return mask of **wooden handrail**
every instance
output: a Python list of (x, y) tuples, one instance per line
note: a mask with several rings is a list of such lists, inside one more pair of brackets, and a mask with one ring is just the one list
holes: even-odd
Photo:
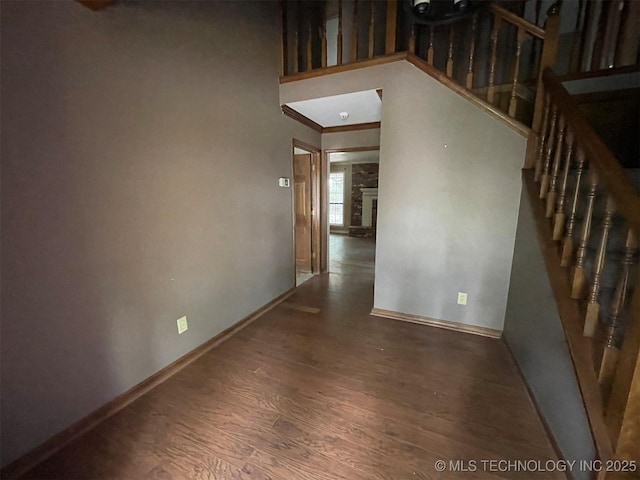
[(493, 3), (490, 6), (490, 10), (497, 16), (509, 23), (513, 24), (522, 29), (533, 36), (537, 37), (544, 40), (545, 38), (545, 30), (533, 24), (500, 6)]
[(558, 75), (556, 78), (561, 82), (581, 80), (592, 78), (597, 78), (621, 75), (631, 73), (640, 72), (640, 64), (635, 64), (626, 66), (610, 68), (599, 70), (573, 72), (563, 75)]
[[(425, 26), (406, 15), (398, 0), (354, 0), (349, 4), (347, 16), (343, 11), (345, 7), (343, 0), (337, 0), (338, 32), (331, 31), (331, 42), (337, 43), (337, 56), (328, 60), (327, 15), (302, 15), (306, 2), (281, 2), (286, 8), (291, 8), (291, 14), (283, 14), (283, 50), (288, 47), (287, 55), (283, 55), (283, 73), (281, 83), (333, 73), (334, 66), (352, 65), (364, 60), (371, 61), (408, 52), (439, 68), (452, 80), (479, 95), (484, 91), (483, 100), (525, 125), (534, 127), (530, 130), (530, 144), (536, 143), (543, 105), (541, 99), (530, 92), (542, 92), (541, 70), (555, 62), (559, 32), (559, 10), (555, 4), (550, 8), (544, 29), (497, 5), (490, 5), (475, 12), (465, 21), (444, 25), (448, 32), (446, 39), (435, 25)], [(522, 61), (526, 50), (524, 42), (542, 39), (542, 49), (537, 42), (528, 57), (532, 67), (527, 69)], [(488, 25), (492, 25), (491, 40), (488, 45), (481, 40)], [(533, 165), (533, 160), (528, 153), (525, 167)], [(445, 56), (446, 60), (444, 66), (434, 60)], [(513, 25), (516, 31), (505, 30), (506, 25)], [(507, 83), (510, 87), (508, 91), (499, 88)], [(512, 48), (514, 38), (516, 42), (515, 55)], [(521, 79), (521, 73), (526, 73), (526, 79)], [(384, 15), (384, 25), (380, 22)]]
[[(594, 131), (579, 108), (576, 98), (570, 95), (551, 68), (544, 68), (541, 77), (545, 105), (543, 124), (538, 139), (534, 181), (541, 183), (539, 191), (530, 181), (527, 187), (533, 197), (546, 198), (546, 203), (533, 201), (539, 238), (542, 244), (549, 275), (557, 301), (596, 447), (596, 457), (604, 463), (609, 459), (640, 462), (640, 432), (637, 421), (640, 408), (640, 288), (633, 289), (632, 278), (640, 273), (634, 260), (637, 252), (636, 238), (640, 228), (640, 197), (617, 159)], [(599, 294), (605, 285), (605, 268), (614, 264), (617, 280), (613, 297)], [(610, 241), (620, 230), (621, 226), (626, 238), (624, 250), (616, 252), (618, 245)], [(571, 206), (566, 210), (566, 199), (570, 187), (573, 191)], [(608, 472), (600, 472), (598, 480), (610, 479)], [(616, 214), (623, 216), (626, 222), (613, 222)], [(569, 186), (571, 165), (577, 168)], [(628, 308), (626, 298), (633, 295), (633, 305)], [(562, 181), (559, 171), (563, 166)], [(577, 213), (580, 208), (582, 215), (578, 218)], [(575, 150), (575, 163), (571, 158)], [(586, 176), (588, 183), (581, 181)]]
[(640, 197), (617, 159), (593, 130), (570, 95), (556, 77), (552, 69), (548, 68), (543, 71), (543, 78), (545, 90), (552, 98), (560, 113), (572, 130), (590, 164), (596, 168), (599, 180), (605, 184), (608, 193), (613, 197), (619, 212), (623, 214), (636, 235), (640, 235)]

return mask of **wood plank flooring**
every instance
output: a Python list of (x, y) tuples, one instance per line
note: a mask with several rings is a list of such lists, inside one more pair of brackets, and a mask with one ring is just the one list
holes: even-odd
[(497, 340), (370, 316), (373, 294), (373, 240), (331, 236), (332, 274), (308, 279), (286, 303), (274, 309), (146, 395), (34, 469), (24, 479), (108, 479), (333, 480), (565, 478), (561, 474), (501, 472), (436, 472), (435, 461), (500, 459), (543, 460), (556, 458), (505, 345)]

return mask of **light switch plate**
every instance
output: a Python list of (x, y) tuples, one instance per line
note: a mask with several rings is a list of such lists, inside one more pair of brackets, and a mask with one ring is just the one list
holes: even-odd
[(467, 305), (467, 293), (463, 292), (458, 292), (458, 294), (457, 303), (460, 305)]
[(290, 178), (285, 177), (281, 177), (280, 179), (279, 177), (279, 186), (285, 188), (291, 187), (290, 186)]
[(178, 334), (181, 334), (188, 330), (187, 316), (180, 317), (177, 321)]

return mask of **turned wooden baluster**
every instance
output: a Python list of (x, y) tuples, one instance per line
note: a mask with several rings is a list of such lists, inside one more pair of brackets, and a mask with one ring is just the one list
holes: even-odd
[(415, 54), (416, 44), (416, 42), (417, 28), (415, 23), (412, 23), (411, 26), (409, 42), (409, 51), (411, 54)]
[(519, 72), (520, 60), (522, 45), (525, 39), (526, 35), (526, 31), (520, 27), (518, 29), (516, 54), (512, 87), (510, 100), (509, 102), (508, 113), (510, 117), (515, 117), (516, 112), (517, 108), (517, 89)]
[(640, 2), (628, 0), (623, 13), (624, 17), (616, 48), (614, 62), (615, 66), (619, 66), (632, 65), (637, 63), (638, 53), (640, 47), (637, 36), (638, 28), (638, 24), (640, 24)]
[(434, 59), (434, 26), (429, 26), (429, 43), (427, 53), (427, 60), (430, 65), (433, 65)]
[(573, 240), (576, 223), (576, 216), (579, 199), (581, 181), (584, 169), (585, 158), (584, 153), (578, 146), (577, 157), (576, 184), (573, 194), (572, 204), (567, 224), (567, 232), (564, 239), (561, 260), (561, 266), (566, 267), (570, 265), (573, 254), (574, 246)]
[(299, 56), (298, 58), (299, 50), (299, 33), (300, 23), (299, 10), (299, 6), (296, 6), (295, 25), (295, 29), (293, 41), (293, 54), (292, 63), (293, 73), (299, 73)]
[(546, 198), (550, 179), (550, 174), (551, 158), (555, 142), (558, 111), (554, 104), (551, 117), (549, 133), (546, 144), (546, 151), (544, 157), (544, 162), (542, 168), (542, 174), (540, 180), (540, 189), (539, 198), (542, 199)]
[(625, 308), (630, 282), (631, 267), (634, 262), (635, 252), (637, 248), (637, 241), (631, 229), (629, 229), (625, 244), (623, 258), (621, 262), (621, 270), (612, 301), (610, 313), (607, 326), (606, 335), (605, 348), (601, 362), (599, 373), (599, 382), (604, 385), (609, 385), (612, 381), (616, 366), (618, 353), (622, 342), (622, 316)]
[(492, 104), (494, 100), (494, 95), (495, 89), (494, 84), (495, 74), (495, 70), (497, 59), (497, 50), (498, 36), (501, 24), (501, 19), (498, 17), (494, 17), (494, 23), (491, 36), (492, 50), (489, 79), (489, 84), (487, 92), (487, 101)]
[(337, 65), (341, 65), (343, 60), (343, 31), (342, 33), (343, 27), (343, 9), (342, 0), (339, 0), (338, 5), (338, 23), (337, 46)]
[(471, 89), (473, 85), (473, 69), (475, 49), (475, 41), (477, 25), (477, 14), (474, 14), (472, 19), (471, 38), (469, 53), (468, 70), (466, 78), (466, 88)]
[(573, 132), (567, 127), (566, 138), (566, 151), (565, 160), (559, 192), (556, 204), (553, 226), (553, 240), (557, 241), (561, 240), (563, 236), (566, 217), (564, 210), (566, 202), (566, 192), (570, 170), (573, 148)]
[(281, 62), (282, 70), (281, 72), (282, 76), (286, 76), (288, 73), (288, 56), (289, 52), (288, 41), (288, 27), (287, 4), (284, 0), (280, 0), (279, 4), (281, 15), (282, 28), (281, 45), (281, 55), (282, 53)]
[(622, 18), (622, 12), (624, 8), (624, 0), (611, 0), (609, 4), (609, 10), (607, 14), (606, 30), (603, 40), (602, 58), (600, 65), (601, 68), (612, 68), (614, 64), (615, 53), (619, 38), (619, 34)]
[[(558, 44), (560, 24), (560, 19), (558, 1), (547, 10), (547, 18), (544, 24), (544, 39), (539, 64), (539, 72), (543, 72), (548, 67), (552, 67), (555, 62)], [(536, 92), (538, 92), (535, 99), (534, 106), (534, 113), (532, 123), (532, 130), (536, 133), (540, 131), (543, 109), (543, 101), (544, 95), (540, 95), (540, 92), (544, 92), (544, 84), (542, 75), (538, 75)]]
[(536, 0), (535, 11), (535, 25), (539, 25), (540, 19), (540, 15), (542, 4), (542, 0)]
[(552, 217), (556, 200), (557, 192), (557, 185), (562, 157), (565, 131), (565, 126), (566, 128), (564, 117), (560, 117), (559, 126), (559, 130), (556, 142), (556, 147), (551, 169), (549, 188), (546, 197), (546, 206), (545, 217), (550, 218)]
[(609, 234), (613, 225), (613, 215), (615, 211), (615, 206), (611, 196), (608, 195), (605, 213), (602, 222), (602, 234), (594, 265), (594, 274), (592, 284), (590, 290), (589, 301), (585, 318), (585, 322), (583, 334), (591, 338), (594, 334), (598, 323), (599, 308), (598, 295), (600, 290), (602, 271), (603, 271)]
[(375, 9), (375, 4), (376, 4), (375, 0), (371, 0), (370, 19), (369, 29), (368, 42), (368, 57), (369, 59), (373, 58), (374, 54), (374, 43), (375, 39), (374, 34)]
[(556, 212), (553, 218), (553, 240), (556, 241), (562, 240), (562, 235), (564, 232), (564, 226), (566, 218), (564, 211), (564, 206), (567, 199), (567, 184), (569, 180), (569, 172), (571, 169), (571, 156), (573, 153), (573, 132), (567, 128), (566, 142), (567, 149), (567, 153), (565, 156), (564, 168), (562, 171), (562, 181), (560, 184), (560, 190), (556, 204)]
[[(595, 3), (600, 3), (604, 8), (600, 8), (599, 16), (596, 25), (597, 25), (596, 36), (593, 43), (590, 70), (598, 70), (604, 68), (604, 49), (603, 51), (605, 34), (607, 26), (607, 16), (608, 10), (603, 2), (592, 2)], [(613, 2), (609, 2), (608, 5), (611, 6)]]
[(397, 13), (397, 0), (387, 0), (386, 23), (385, 54), (390, 54), (396, 52), (396, 35)]
[(579, 244), (576, 255), (576, 263), (574, 269), (572, 281), (571, 298), (576, 299), (582, 298), (586, 279), (585, 274), (585, 259), (587, 251), (587, 247), (590, 235), (593, 211), (598, 183), (598, 178), (593, 168), (589, 169), (590, 186), (587, 195), (587, 209), (583, 220), (581, 234)]
[(549, 120), (551, 108), (549, 95), (545, 95), (544, 106), (544, 110), (542, 128), (540, 133), (534, 171), (534, 179), (536, 182), (540, 181), (541, 173), (542, 175), (544, 153), (548, 136), (548, 132)]
[(352, 23), (351, 42), (351, 62), (354, 62), (358, 60), (358, 0), (354, 0), (354, 7)]
[(322, 24), (319, 29), (319, 34), (321, 41), (321, 68), (327, 68), (327, 49), (326, 26), (326, 21), (324, 18)]
[(446, 65), (446, 74), (450, 79), (453, 74), (453, 50), (454, 30), (453, 23), (449, 27), (449, 38), (448, 55)]
[(586, 71), (590, 70), (590, 66), (593, 56), (593, 50), (585, 48), (588, 42), (590, 32), (592, 32), (595, 24), (597, 26), (598, 18), (596, 14), (600, 5), (598, 2), (586, 2), (584, 14), (583, 26), (581, 36), (582, 36), (581, 43), (581, 48), (579, 52), (578, 64), (577, 71)]
[(574, 37), (570, 55), (569, 72), (574, 72), (579, 70), (579, 58), (583, 47), (584, 37), (586, 27), (586, 20), (585, 9), (584, 7), (586, 3), (584, 0), (578, 0), (578, 14), (576, 17), (576, 23), (574, 29)]
[(308, 28), (308, 32), (306, 48), (306, 67), (307, 71), (313, 70), (312, 69), (312, 34), (311, 19), (309, 19)]
[[(531, 46), (530, 50), (528, 63), (533, 66), (536, 62), (537, 47), (537, 43), (535, 42), (535, 38), (532, 38)], [(535, 10), (535, 25), (539, 26), (541, 7), (541, 1), (537, 0)]]

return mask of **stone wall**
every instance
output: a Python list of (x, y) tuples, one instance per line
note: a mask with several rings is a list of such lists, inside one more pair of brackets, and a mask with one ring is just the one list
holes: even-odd
[(367, 163), (365, 164), (352, 164), (352, 171), (351, 208), (351, 226), (362, 226), (362, 188), (378, 188), (378, 163)]

